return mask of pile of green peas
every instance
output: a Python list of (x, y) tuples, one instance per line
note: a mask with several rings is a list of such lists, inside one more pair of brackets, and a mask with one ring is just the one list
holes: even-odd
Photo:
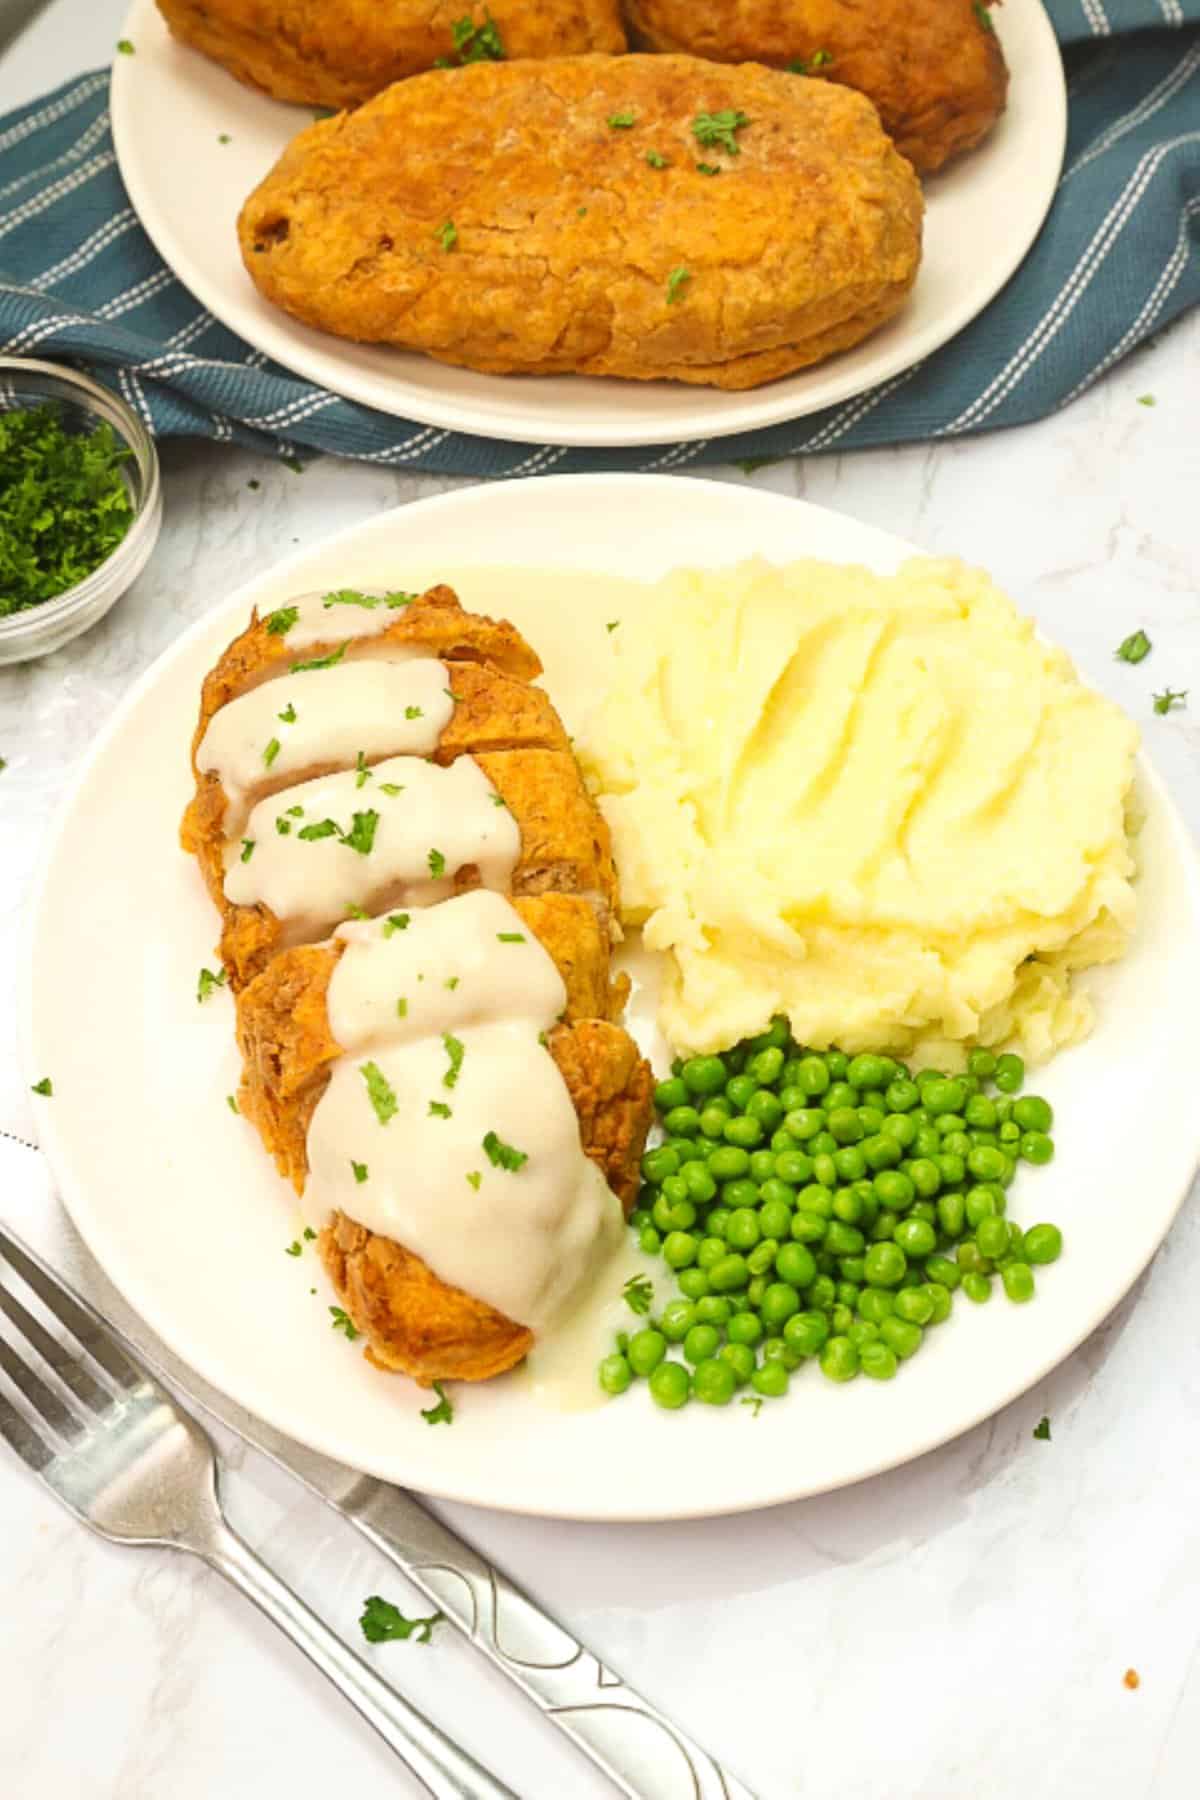
[(786, 1019), (776, 1018), (765, 1032), (724, 1053), (677, 1060), (654, 1094), (665, 1137), (642, 1158), (642, 1184), (630, 1222), (643, 1252), (661, 1256), (679, 1291), (639, 1328), (618, 1334), (615, 1350), (599, 1364), (599, 1385), (614, 1396), (644, 1377), (657, 1404), (675, 1410), (692, 1399), (726, 1406), (741, 1387), (762, 1400), (785, 1395), (793, 1372), (812, 1359), (832, 1381), (890, 1380), (951, 1310), (955, 1293), (986, 1303), (997, 1281), (1011, 1302), (1024, 1303), (1035, 1297), (1035, 1268), (1058, 1260), (1063, 1239), (1057, 1226), (1039, 1223), (1023, 1231), (1007, 1217), (1007, 1194), (1021, 1162), (1044, 1165), (1054, 1156), (1052, 1106), (1042, 1097), (1021, 1094), (1025, 1072), (1020, 1056), (972, 1049), (963, 1075), (910, 1071), (888, 1055), (804, 1051), (792, 1041)]

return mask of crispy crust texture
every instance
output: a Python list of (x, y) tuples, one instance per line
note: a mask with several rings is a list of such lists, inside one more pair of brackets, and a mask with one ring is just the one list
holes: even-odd
[[(802, 79), (749, 63), (737, 67), (673, 56), (567, 57), (547, 63), (481, 64), (395, 86), (355, 112), (302, 131), (244, 205), (238, 228), (246, 270), (267, 299), (313, 327), (349, 338), (419, 350), (447, 362), (494, 373), (583, 373), (747, 388), (804, 367), (859, 341), (899, 310), (914, 280), (920, 256), (922, 197), (913, 171), (884, 135), (872, 105), (846, 88)], [(697, 115), (729, 109), (748, 116), (735, 150), (699, 144), (692, 128)], [(458, 235), (444, 244), (447, 221)]]
[(488, 0), (487, 7), (464, 0), (157, 0), (161, 12), (175, 37), (216, 61), (238, 79), (281, 100), (339, 108), (362, 102), (398, 79), (433, 69), (440, 58), (456, 59), (453, 23), (469, 14), (478, 26), (493, 18), (507, 58), (514, 60), (591, 52), (619, 54), (627, 47), (617, 0)]
[(840, 0), (624, 0), (632, 37), (638, 47), (660, 52), (682, 52), (722, 62), (754, 61), (780, 69), (819, 58), (815, 75), (863, 92), (876, 106), (886, 131), (919, 172), (929, 173), (981, 142), (1004, 110), (1009, 74), (995, 33), (970, 0), (884, 0), (882, 5), (859, 7)]

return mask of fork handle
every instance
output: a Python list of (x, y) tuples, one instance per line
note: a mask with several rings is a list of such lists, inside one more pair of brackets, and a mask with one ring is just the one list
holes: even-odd
[(237, 1588), (286, 1634), (366, 1719), (435, 1800), (520, 1800), (519, 1796), (492, 1775), (405, 1700), (339, 1638), (226, 1524), (216, 1528), (200, 1552), (204, 1560)]

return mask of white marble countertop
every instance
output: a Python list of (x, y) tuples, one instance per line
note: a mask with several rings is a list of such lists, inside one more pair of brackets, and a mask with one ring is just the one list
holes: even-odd
[[(1191, 1800), (1200, 1778), (1200, 1539), (1200, 1332), (1196, 1329), (1200, 1226), (1193, 1198), (1132, 1296), (1054, 1376), (987, 1424), (906, 1468), (838, 1494), (746, 1518), (664, 1527), (559, 1526), (446, 1507), (446, 1514), (551, 1605), (599, 1652), (724, 1758), (766, 1800), (1009, 1800), (1010, 1796)], [(164, 1553), (118, 1551), (88, 1537), (3, 1453), (0, 1460), (0, 1792), (26, 1800), (250, 1800), (254, 1795), (416, 1791), (369, 1732), (265, 1623), (205, 1571)], [(1194, 315), (1055, 420), (977, 441), (778, 464), (750, 478), (982, 563), (1144, 728), (1146, 746), (1194, 829), (1200, 826), (1200, 437), (1200, 316)], [(32, 1138), (35, 1124), (15, 1058), (14, 993), (22, 896), (64, 781), (132, 679), (215, 599), (293, 546), (453, 483), (324, 460), (299, 477), (277, 464), (217, 446), (165, 447), (166, 518), (160, 547), (140, 583), (103, 625), (53, 658), (0, 673), (0, 1128)], [(447, 1632), (428, 1649), (396, 1644), (373, 1653), (411, 1697), (473, 1747), (528, 1800), (598, 1800), (611, 1791)], [(362, 1595), (383, 1590), (405, 1606), (404, 1584), (346, 1528), (252, 1453), (231, 1446), (230, 1517), (326, 1617), (351, 1636)], [(0, 61), (0, 111), (106, 58), (120, 28), (121, 0), (59, 0)], [(1153, 660), (1135, 669), (1113, 661), (1114, 645), (1139, 625), (1154, 638)], [(1192, 690), (1191, 709), (1154, 717), (1149, 696), (1164, 685)], [(1043, 1412), (1054, 1421), (1048, 1445), (1030, 1435)]]

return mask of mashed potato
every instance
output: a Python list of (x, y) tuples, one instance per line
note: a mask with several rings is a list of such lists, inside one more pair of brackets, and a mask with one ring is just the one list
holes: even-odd
[(614, 833), (626, 922), (644, 926), (644, 943), (669, 953), (661, 1021), (668, 1039), (683, 1052), (721, 1049), (785, 1012), (800, 1043), (871, 1049), (957, 1067), (963, 1044), (1014, 1041), (1035, 1061), (1088, 1032), (1092, 1011), (1071, 972), (1121, 956), (1135, 917), (1126, 815), (1137, 737), (1133, 726), (1108, 700), (1082, 686), (1064, 652), (1046, 645), (985, 576), (953, 561), (913, 560), (892, 578), (817, 561), (673, 575), (615, 636), (616, 680), (577, 747)]

